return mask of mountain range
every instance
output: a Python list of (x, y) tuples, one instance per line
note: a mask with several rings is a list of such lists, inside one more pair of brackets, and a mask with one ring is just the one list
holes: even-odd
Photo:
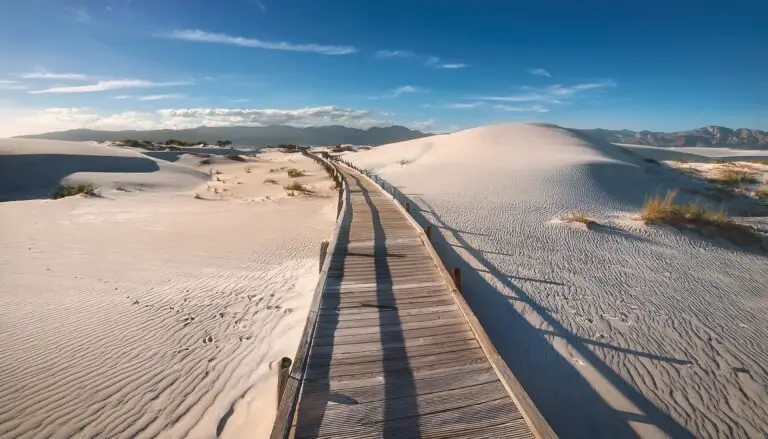
[[(425, 137), (433, 134), (410, 129), (402, 126), (374, 127), (363, 130), (336, 125), (300, 128), (288, 126), (275, 125), (260, 127), (237, 126), (233, 127), (201, 127), (181, 130), (119, 131), (101, 131), (81, 129), (22, 136), (18, 137), (76, 141), (117, 141), (127, 139), (161, 141), (176, 139), (188, 142), (206, 141), (212, 144), (217, 140), (231, 140), (235, 146), (257, 146), (282, 144), (313, 145), (330, 145), (341, 144), (370, 145), (374, 146)], [(727, 147), (747, 149), (768, 149), (768, 132), (744, 128), (733, 129), (719, 126), (708, 126), (688, 131), (670, 132), (594, 129), (584, 129), (579, 131), (612, 143), (622, 143), (666, 147)]]
[(231, 127), (202, 127), (179, 130), (155, 130), (139, 131), (135, 130), (119, 131), (101, 131), (85, 129), (80, 129), (21, 136), (17, 137), (72, 141), (118, 141), (127, 139), (157, 141), (176, 139), (188, 142), (205, 141), (212, 144), (217, 140), (230, 140), (234, 146), (259, 146), (283, 144), (294, 144), (303, 146), (347, 144), (375, 146), (429, 136), (430, 134), (400, 126), (374, 127), (363, 130), (341, 126), (322, 126), (301, 128), (278, 125), (260, 127), (237, 126)]
[(733, 129), (719, 126), (707, 126), (693, 130), (667, 133), (663, 132), (622, 130), (588, 129), (580, 131), (613, 143), (620, 143), (666, 147), (726, 147), (746, 149), (768, 149), (768, 132), (744, 128)]

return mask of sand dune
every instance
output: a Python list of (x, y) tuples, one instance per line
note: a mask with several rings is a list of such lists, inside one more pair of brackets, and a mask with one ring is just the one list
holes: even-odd
[[(243, 163), (230, 160), (213, 164), (226, 170), (213, 176), (198, 157), (172, 164), (118, 148), (69, 142), (8, 140), (1, 142), (2, 195), (15, 201), (0, 204), (0, 438), (83, 437), (125, 438), (142, 437), (188, 438), (265, 437), (270, 430), (275, 408), (276, 376), (268, 364), (284, 356), (293, 357), (316, 281), (318, 243), (331, 234), (335, 218), (335, 197), (321, 168), (299, 154), (267, 154)], [(297, 167), (311, 175), (297, 179), (316, 189), (310, 196), (288, 197), (279, 185), (282, 194), (267, 198), (276, 189), (250, 177), (283, 166)], [(95, 183), (102, 197), (75, 196), (58, 200), (44, 199), (59, 179)], [(207, 189), (213, 185), (221, 185), (220, 197)], [(217, 202), (193, 198), (198, 191)]]
[[(559, 127), (534, 125), (500, 125), (383, 146), (368, 151), (346, 154), (349, 160), (376, 173), (402, 190), (414, 204), (420, 221), (437, 225), (436, 245), (449, 266), (463, 266), (466, 297), (503, 356), (549, 422), (562, 437), (763, 437), (768, 431), (768, 274), (768, 257), (762, 252), (746, 251), (726, 241), (664, 227), (649, 227), (634, 218), (646, 197), (672, 187), (699, 185), (677, 171), (610, 144), (596, 142)], [(561, 220), (571, 212), (582, 212), (600, 223), (589, 231)], [(750, 219), (765, 231), (768, 227), (765, 217)]]

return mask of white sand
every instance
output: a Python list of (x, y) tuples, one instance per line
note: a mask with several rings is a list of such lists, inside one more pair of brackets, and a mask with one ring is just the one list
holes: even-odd
[[(744, 251), (728, 243), (665, 227), (648, 227), (634, 219), (646, 196), (677, 185), (680, 173), (607, 144), (591, 143), (555, 126), (499, 125), (378, 147), (370, 151), (346, 154), (358, 166), (372, 169), (406, 193), (418, 206), (417, 217), (438, 226), (435, 241), (448, 266), (463, 266), (465, 295), (499, 350), (560, 437), (764, 437), (768, 432), (768, 259), (764, 253)], [(584, 212), (602, 224), (589, 231), (558, 220), (572, 212)], [(767, 218), (752, 218), (765, 229)]]
[[(272, 153), (241, 163), (217, 158), (212, 166), (199, 166), (199, 157), (183, 156), (176, 164), (154, 160), (130, 150), (83, 143), (0, 140), (0, 194), (11, 200), (0, 205), (0, 438), (81, 437), (126, 438), (130, 437), (197, 438), (268, 437), (276, 407), (276, 376), (268, 364), (284, 356), (293, 358), (317, 278), (319, 242), (332, 234), (336, 199), (321, 168), (299, 154)], [(304, 169), (312, 175), (298, 179), (317, 190), (312, 196), (286, 197), (283, 187), (262, 183), (270, 169), (286, 166)], [(42, 199), (56, 187), (59, 178), (96, 184), (103, 198), (77, 196), (58, 200)], [(222, 168), (222, 182), (210, 181), (209, 168)], [(196, 192), (216, 201), (194, 199)], [(225, 189), (216, 194), (208, 186)], [(284, 171), (278, 178), (287, 183)]]

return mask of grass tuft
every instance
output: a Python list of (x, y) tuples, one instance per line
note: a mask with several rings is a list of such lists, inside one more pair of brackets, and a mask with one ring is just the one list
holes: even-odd
[(767, 200), (768, 200), (768, 186), (762, 186), (755, 190), (754, 194), (756, 198), (757, 198), (762, 201)]
[(666, 224), (677, 227), (689, 227), (700, 230), (715, 230), (724, 236), (738, 243), (757, 244), (762, 243), (762, 236), (751, 227), (734, 222), (723, 210), (716, 210), (706, 205), (695, 202), (684, 204), (675, 203), (678, 190), (670, 190), (664, 196), (656, 195), (647, 199), (641, 211), (641, 218), (648, 224)]
[(589, 227), (597, 224), (597, 222), (589, 217), (583, 213), (570, 213), (562, 219), (567, 222), (576, 222), (581, 223)]
[(307, 193), (311, 192), (307, 187), (298, 182), (294, 181), (290, 184), (284, 186), (284, 189), (288, 191), (297, 192)]
[(294, 168), (287, 169), (287, 173), (290, 178), (296, 178), (306, 176), (306, 173), (298, 169)]
[(412, 163), (411, 162), (410, 160), (403, 159), (399, 161), (399, 164), (402, 166)]
[(93, 184), (61, 184), (57, 189), (52, 195), (52, 199), (58, 199), (66, 197), (73, 196), (80, 194), (91, 196), (97, 196)]
[(275, 184), (275, 185), (279, 184), (277, 180), (270, 178), (268, 178), (264, 180), (264, 184)]
[(252, 168), (250, 166), (246, 166), (248, 167), (245, 167), (244, 171), (246, 172), (244, 173), (250, 174), (252, 172)]
[(718, 170), (716, 176), (708, 178), (708, 182), (729, 185), (737, 185), (747, 183), (758, 183), (757, 173), (738, 169), (728, 168), (723, 168)]

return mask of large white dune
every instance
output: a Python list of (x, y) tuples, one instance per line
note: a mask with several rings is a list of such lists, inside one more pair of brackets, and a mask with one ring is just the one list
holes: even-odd
[[(214, 162), (216, 173), (193, 156), (174, 164), (152, 159), (134, 151), (86, 143), (0, 140), (0, 194), (9, 202), (0, 202), (0, 438), (85, 437), (120, 438), (147, 437), (183, 438), (267, 437), (276, 408), (276, 372), (269, 369), (270, 362), (294, 355), (317, 278), (319, 242), (332, 234), (336, 207), (330, 184), (321, 168), (300, 154), (270, 154), (241, 163), (225, 159)], [(268, 171), (282, 166), (297, 167), (312, 174), (301, 180), (314, 187), (318, 196), (286, 197), (281, 185), (263, 184), (265, 174), (287, 183), (287, 176)], [(73, 196), (58, 200), (46, 199), (61, 180), (94, 184), (102, 197)]]
[[(634, 218), (647, 196), (692, 182), (680, 173), (614, 145), (595, 141), (563, 128), (538, 125), (499, 125), (383, 146), (345, 156), (358, 166), (370, 169), (404, 193), (421, 223), (436, 226), (435, 244), (449, 266), (462, 267), (465, 296), (511, 368), (549, 422), (562, 437), (763, 437), (768, 431), (768, 259), (761, 251), (745, 251), (725, 241), (664, 227), (648, 227)], [(588, 231), (560, 220), (570, 212), (584, 212), (601, 224)], [(766, 228), (765, 218), (752, 218), (753, 223)]]

